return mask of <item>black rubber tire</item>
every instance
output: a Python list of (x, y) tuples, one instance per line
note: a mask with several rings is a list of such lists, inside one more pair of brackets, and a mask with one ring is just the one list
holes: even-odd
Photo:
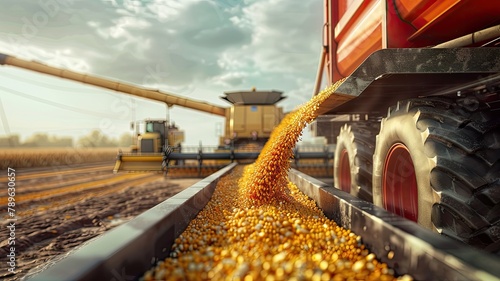
[(340, 189), (341, 183), (340, 174), (340, 161), (342, 150), (346, 150), (349, 160), (351, 176), (351, 184), (350, 193), (359, 198), (369, 202), (373, 202), (372, 195), (372, 169), (373, 154), (375, 146), (375, 137), (379, 129), (379, 122), (359, 121), (359, 122), (348, 124), (344, 124), (341, 128), (337, 139), (334, 157), (334, 186)]
[(437, 98), (425, 98), (399, 102), (397, 106), (389, 109), (388, 116), (382, 120), (379, 134), (376, 139), (376, 146), (374, 156), (373, 185), (373, 200), (376, 205), (383, 206), (382, 197), (382, 172), (388, 149), (396, 142), (403, 143), (409, 150), (415, 169), (418, 188), (418, 223), (444, 235), (491, 252), (498, 252), (500, 248), (500, 124), (499, 113), (475, 110), (471, 112), (461, 107), (451, 99)]

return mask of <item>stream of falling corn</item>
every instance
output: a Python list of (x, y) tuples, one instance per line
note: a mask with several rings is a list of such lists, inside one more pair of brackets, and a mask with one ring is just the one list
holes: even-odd
[[(395, 280), (394, 271), (385, 264), (378, 261), (374, 254), (369, 252), (361, 242), (361, 237), (339, 226), (325, 216), (312, 199), (303, 194), (287, 177), (294, 146), (298, 140), (304, 127), (314, 119), (316, 109), (339, 85), (335, 84), (313, 98), (309, 102), (286, 116), (274, 131), (255, 163), (244, 167), (239, 165), (228, 175), (221, 178), (209, 202), (190, 223), (185, 231), (175, 240), (170, 256), (145, 273), (141, 280), (339, 280)], [(412, 280), (406, 275), (398, 279)]]

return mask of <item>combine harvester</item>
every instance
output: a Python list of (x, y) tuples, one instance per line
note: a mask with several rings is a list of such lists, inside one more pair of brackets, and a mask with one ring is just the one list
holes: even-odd
[[(138, 97), (165, 103), (169, 107), (176, 105), (210, 114), (218, 115), (225, 118), (225, 126), (224, 135), (220, 137), (219, 147), (213, 152), (204, 152), (202, 146), (196, 153), (182, 153), (181, 145), (184, 140), (184, 132), (166, 120), (144, 120), (133, 124), (135, 131), (135, 142), (128, 152), (119, 151), (114, 169), (115, 174), (121, 171), (168, 171), (170, 161), (176, 161), (181, 164), (186, 160), (197, 160), (197, 174), (200, 175), (203, 168), (214, 171), (236, 160), (246, 162), (255, 160), (259, 152), (268, 139), (274, 127), (279, 124), (284, 115), (283, 109), (275, 104), (286, 98), (281, 91), (257, 91), (255, 88), (249, 91), (241, 91), (225, 92), (222, 98), (232, 105), (228, 108), (179, 96), (167, 92), (145, 88), (131, 84), (54, 67), (40, 63), (21, 59), (10, 55), (0, 54), (0, 64), (14, 66), (29, 70), (131, 95)], [(333, 153), (323, 148), (315, 152), (302, 152), (296, 151), (295, 159), (314, 159), (317, 164), (309, 165), (304, 165), (304, 169), (321, 174), (329, 174), (328, 169), (332, 164)], [(204, 166), (204, 160), (214, 160), (215, 164)], [(183, 166), (177, 165), (177, 170)]]
[[(500, 280), (500, 258), (496, 255), (500, 249), (500, 161), (500, 120), (499, 116), (500, 68), (500, 48), (496, 47), (500, 34), (500, 4), (495, 1), (374, 0), (360, 1), (325, 0), (324, 43), (318, 78), (327, 70), (328, 85), (345, 77), (337, 92), (319, 106), (320, 117), (316, 123), (316, 132), (337, 143), (335, 162), (335, 187), (330, 187), (294, 169), (289, 172), (289, 180), (294, 183), (320, 207), (327, 217), (363, 237), (363, 243), (382, 261), (395, 270), (396, 275), (410, 274), (417, 280)], [(72, 253), (51, 267), (34, 276), (31, 280), (120, 280), (137, 279), (155, 263), (170, 255), (169, 251), (175, 240), (209, 201), (219, 179), (237, 166), (233, 163), (123, 225), (114, 229)], [(318, 79), (316, 93), (322, 82)], [(339, 119), (351, 120), (340, 124)]]
[[(226, 118), (224, 135), (220, 137), (218, 148), (212, 152), (204, 152), (202, 146), (197, 152), (183, 153), (181, 146), (184, 139), (184, 132), (173, 125), (164, 120), (146, 120), (133, 126), (136, 130), (135, 142), (130, 153), (119, 152), (114, 169), (115, 174), (121, 171), (165, 171), (169, 168), (169, 164), (173, 159), (177, 163), (183, 163), (187, 160), (198, 160), (198, 171), (202, 170), (204, 160), (216, 160), (212, 168), (217, 168), (213, 172), (234, 160), (245, 161), (251, 161), (255, 160), (259, 152), (267, 140), (274, 127), (278, 124), (284, 115), (282, 108), (275, 104), (285, 98), (280, 91), (258, 91), (254, 90), (248, 91), (226, 92), (222, 98), (233, 105), (229, 108), (212, 105), (208, 108), (206, 103), (187, 99), (190, 103), (189, 108), (212, 114), (218, 115)], [(160, 93), (159, 95), (148, 97), (157, 101), (164, 101), (165, 95), (173, 96), (169, 93)], [(184, 102), (175, 104), (184, 106)], [(183, 168), (177, 165), (172, 168)], [(141, 131), (137, 130), (141, 127), (145, 129)]]

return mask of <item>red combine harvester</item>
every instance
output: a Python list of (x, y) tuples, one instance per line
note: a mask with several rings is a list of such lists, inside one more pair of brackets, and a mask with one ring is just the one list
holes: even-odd
[(491, 252), (500, 252), (500, 1), (469, 0), (325, 0), (325, 19), (322, 52), (314, 94), (318, 93), (325, 72), (328, 85), (345, 78), (335, 94), (319, 107), (320, 115), (313, 127), (315, 134), (323, 136), (336, 145), (334, 171), (334, 181), (336, 187), (444, 235)]

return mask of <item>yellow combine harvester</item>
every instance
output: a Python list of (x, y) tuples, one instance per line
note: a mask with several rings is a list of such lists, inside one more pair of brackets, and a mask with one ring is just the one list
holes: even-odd
[(181, 144), (184, 140), (184, 132), (178, 129), (178, 127), (172, 124), (169, 124), (167, 120), (149, 120), (139, 121), (131, 124), (131, 128), (135, 130), (134, 144), (130, 147), (130, 153), (125, 154), (121, 151), (119, 151), (114, 169), (112, 170), (116, 173), (121, 170), (124, 171), (161, 171), (164, 158), (164, 153), (169, 147), (174, 151), (181, 152)]
[[(197, 160), (200, 164), (204, 160), (216, 160), (214, 164), (221, 165), (227, 164), (233, 161), (247, 159), (252, 161), (258, 156), (254, 152), (259, 152), (268, 139), (275, 126), (280, 122), (284, 115), (282, 108), (276, 107), (276, 103), (284, 98), (281, 91), (253, 91), (244, 91), (226, 92), (222, 98), (233, 105), (225, 111), (226, 122), (224, 135), (220, 137), (220, 144), (214, 153), (202, 153), (201, 149), (198, 153), (181, 153), (181, 144), (184, 140), (184, 133), (174, 125), (170, 125), (164, 120), (146, 120), (139, 124), (133, 124), (136, 131), (135, 143), (132, 147), (130, 153), (119, 152), (114, 169), (115, 173), (122, 171), (159, 171), (166, 170), (171, 159), (181, 163), (185, 160)], [(205, 111), (201, 105), (198, 110)]]

